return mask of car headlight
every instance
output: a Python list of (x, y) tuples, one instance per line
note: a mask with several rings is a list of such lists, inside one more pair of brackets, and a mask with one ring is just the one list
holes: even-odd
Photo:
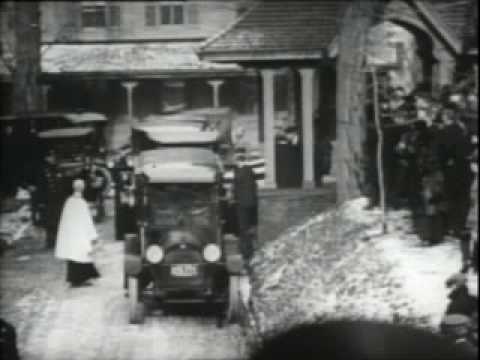
[(109, 169), (113, 169), (115, 165), (114, 160), (112, 159), (108, 159), (106, 163), (107, 168)]
[(203, 256), (206, 261), (211, 262), (215, 262), (219, 260), (221, 256), (221, 251), (218, 245), (214, 244), (209, 244), (204, 248), (203, 252)]
[(164, 256), (164, 252), (162, 248), (160, 246), (156, 245), (151, 245), (147, 248), (146, 253), (146, 260), (153, 264), (157, 264), (161, 262)]
[(131, 155), (127, 155), (126, 158), (126, 163), (127, 167), (133, 167), (134, 165), (134, 160), (132, 156)]

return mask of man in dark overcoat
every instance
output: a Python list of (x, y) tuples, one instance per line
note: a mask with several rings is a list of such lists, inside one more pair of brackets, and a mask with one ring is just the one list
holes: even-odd
[(234, 181), (233, 183), (234, 199), (236, 206), (238, 227), (242, 252), (245, 258), (248, 259), (253, 255), (253, 244), (254, 230), (258, 222), (258, 212), (257, 208), (258, 204), (257, 189), (257, 185), (254, 173), (250, 166), (246, 166), (241, 162), (237, 162), (234, 171)]
[(448, 214), (448, 227), (451, 234), (460, 239), (463, 267), (467, 266), (469, 260), (470, 232), (467, 228), (467, 219), (471, 203), (471, 188), (474, 178), (474, 174), (471, 168), (471, 157), (475, 149), (475, 145), (471, 143), (471, 138), (464, 123), (462, 123), (458, 115), (458, 108), (452, 103), (446, 105), (442, 112), (442, 119), (445, 125), (440, 135), (439, 144), (439, 155), (445, 179), (445, 192), (447, 200)]
[(44, 183), (39, 188), (45, 190), (45, 199), (46, 203), (45, 214), (46, 240), (46, 249), (52, 249), (55, 247), (58, 225), (62, 209), (66, 196), (66, 189), (65, 178), (58, 167), (56, 158), (54, 153), (52, 152), (46, 156), (46, 165), (41, 176)]

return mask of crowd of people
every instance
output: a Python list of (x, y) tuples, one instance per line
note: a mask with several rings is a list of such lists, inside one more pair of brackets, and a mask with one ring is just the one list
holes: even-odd
[[(426, 243), (431, 245), (442, 242), (445, 236), (451, 236), (459, 240), (462, 257), (462, 271), (465, 272), (471, 267), (478, 272), (478, 239), (472, 240), (472, 234), (476, 238), (476, 230), (469, 228), (467, 220), (473, 204), (471, 190), (477, 175), (478, 148), (478, 100), (475, 87), (471, 86), (465, 90), (458, 91), (447, 88), (443, 89), (441, 96), (434, 98), (420, 87), (408, 95), (401, 87), (390, 89), (389, 102), (384, 105), (382, 121), (384, 138), (383, 159), (384, 181), (387, 207), (398, 208), (407, 208), (411, 210), (419, 235)], [(377, 206), (379, 202), (379, 190), (377, 174), (377, 140), (373, 126), (369, 140), (369, 170), (370, 182), (373, 186), (370, 192), (370, 206)]]

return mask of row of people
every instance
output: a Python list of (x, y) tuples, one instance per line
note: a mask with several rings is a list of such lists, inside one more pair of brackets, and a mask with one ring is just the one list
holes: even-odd
[[(436, 101), (421, 93), (414, 93), (396, 107), (390, 122), (384, 121), (384, 167), (387, 206), (396, 207), (407, 207), (411, 210), (423, 240), (431, 244), (441, 242), (444, 236), (448, 234), (460, 239), (463, 265), (464, 271), (470, 264), (470, 240), (472, 232), (467, 225), (467, 219), (472, 206), (471, 189), (476, 175), (478, 151), (476, 105), (471, 97), (466, 97), (468, 101), (459, 101), (466, 99), (455, 94), (450, 94), (443, 103)], [(376, 140), (374, 136), (370, 143), (370, 183), (377, 184), (376, 150)], [(374, 186), (371, 195), (372, 205), (377, 205), (379, 196), (378, 186)]]

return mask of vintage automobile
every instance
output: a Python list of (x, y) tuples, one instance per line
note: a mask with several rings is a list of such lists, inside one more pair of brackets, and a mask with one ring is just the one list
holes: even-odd
[(2, 182), (8, 193), (18, 185), (34, 181), (31, 170), (33, 165), (39, 161), (39, 150), (38, 134), (50, 130), (56, 129), (90, 127), (94, 132), (92, 145), (98, 150), (105, 146), (104, 129), (108, 119), (102, 114), (89, 112), (68, 113), (58, 112), (37, 112), (24, 114), (0, 116), (0, 124), (2, 155)]
[(147, 117), (141, 122), (132, 127), (131, 143), (131, 153), (118, 158), (110, 159), (109, 164), (115, 186), (115, 235), (117, 240), (123, 240), (125, 232), (132, 227), (132, 210), (130, 204), (132, 180), (135, 160), (142, 152), (150, 150), (175, 147), (193, 147), (203, 149), (209, 149), (219, 156), (219, 160), (226, 167), (233, 157), (233, 147), (226, 141), (226, 134), (210, 127), (208, 122), (204, 116), (179, 114), (164, 116), (152, 115)]
[[(39, 160), (37, 161), (38, 167), (34, 170), (37, 174), (47, 167), (45, 161), (48, 153), (55, 153), (56, 167), (58, 172), (65, 183), (65, 189), (69, 189), (74, 178), (83, 178), (87, 183), (87, 191), (97, 184), (91, 183), (89, 174), (93, 165), (101, 170), (105, 165), (105, 159), (103, 153), (99, 151), (95, 130), (91, 127), (66, 127), (37, 132), (38, 152)], [(95, 214), (103, 209), (103, 203), (87, 198), (90, 202), (95, 202), (93, 209)], [(105, 188), (109, 186), (110, 178), (109, 172), (105, 169), (105, 174), (104, 183), (100, 187)], [(44, 214), (39, 214), (39, 218), (44, 218)], [(44, 208), (40, 203), (40, 209)]]
[(188, 146), (149, 150), (139, 153), (134, 169), (133, 197), (130, 201), (136, 217), (135, 232), (125, 234), (125, 253), (124, 272), (130, 307), (130, 323), (142, 323), (146, 311), (152, 306), (173, 303), (191, 303), (214, 304), (218, 318), (219, 325), (227, 318), (233, 319), (241, 310), (238, 283), (235, 278), (243, 273), (243, 259), (240, 252), (237, 238), (221, 231), (224, 218), (221, 205), (223, 191), (222, 186), (222, 168), (217, 155), (211, 149)]

